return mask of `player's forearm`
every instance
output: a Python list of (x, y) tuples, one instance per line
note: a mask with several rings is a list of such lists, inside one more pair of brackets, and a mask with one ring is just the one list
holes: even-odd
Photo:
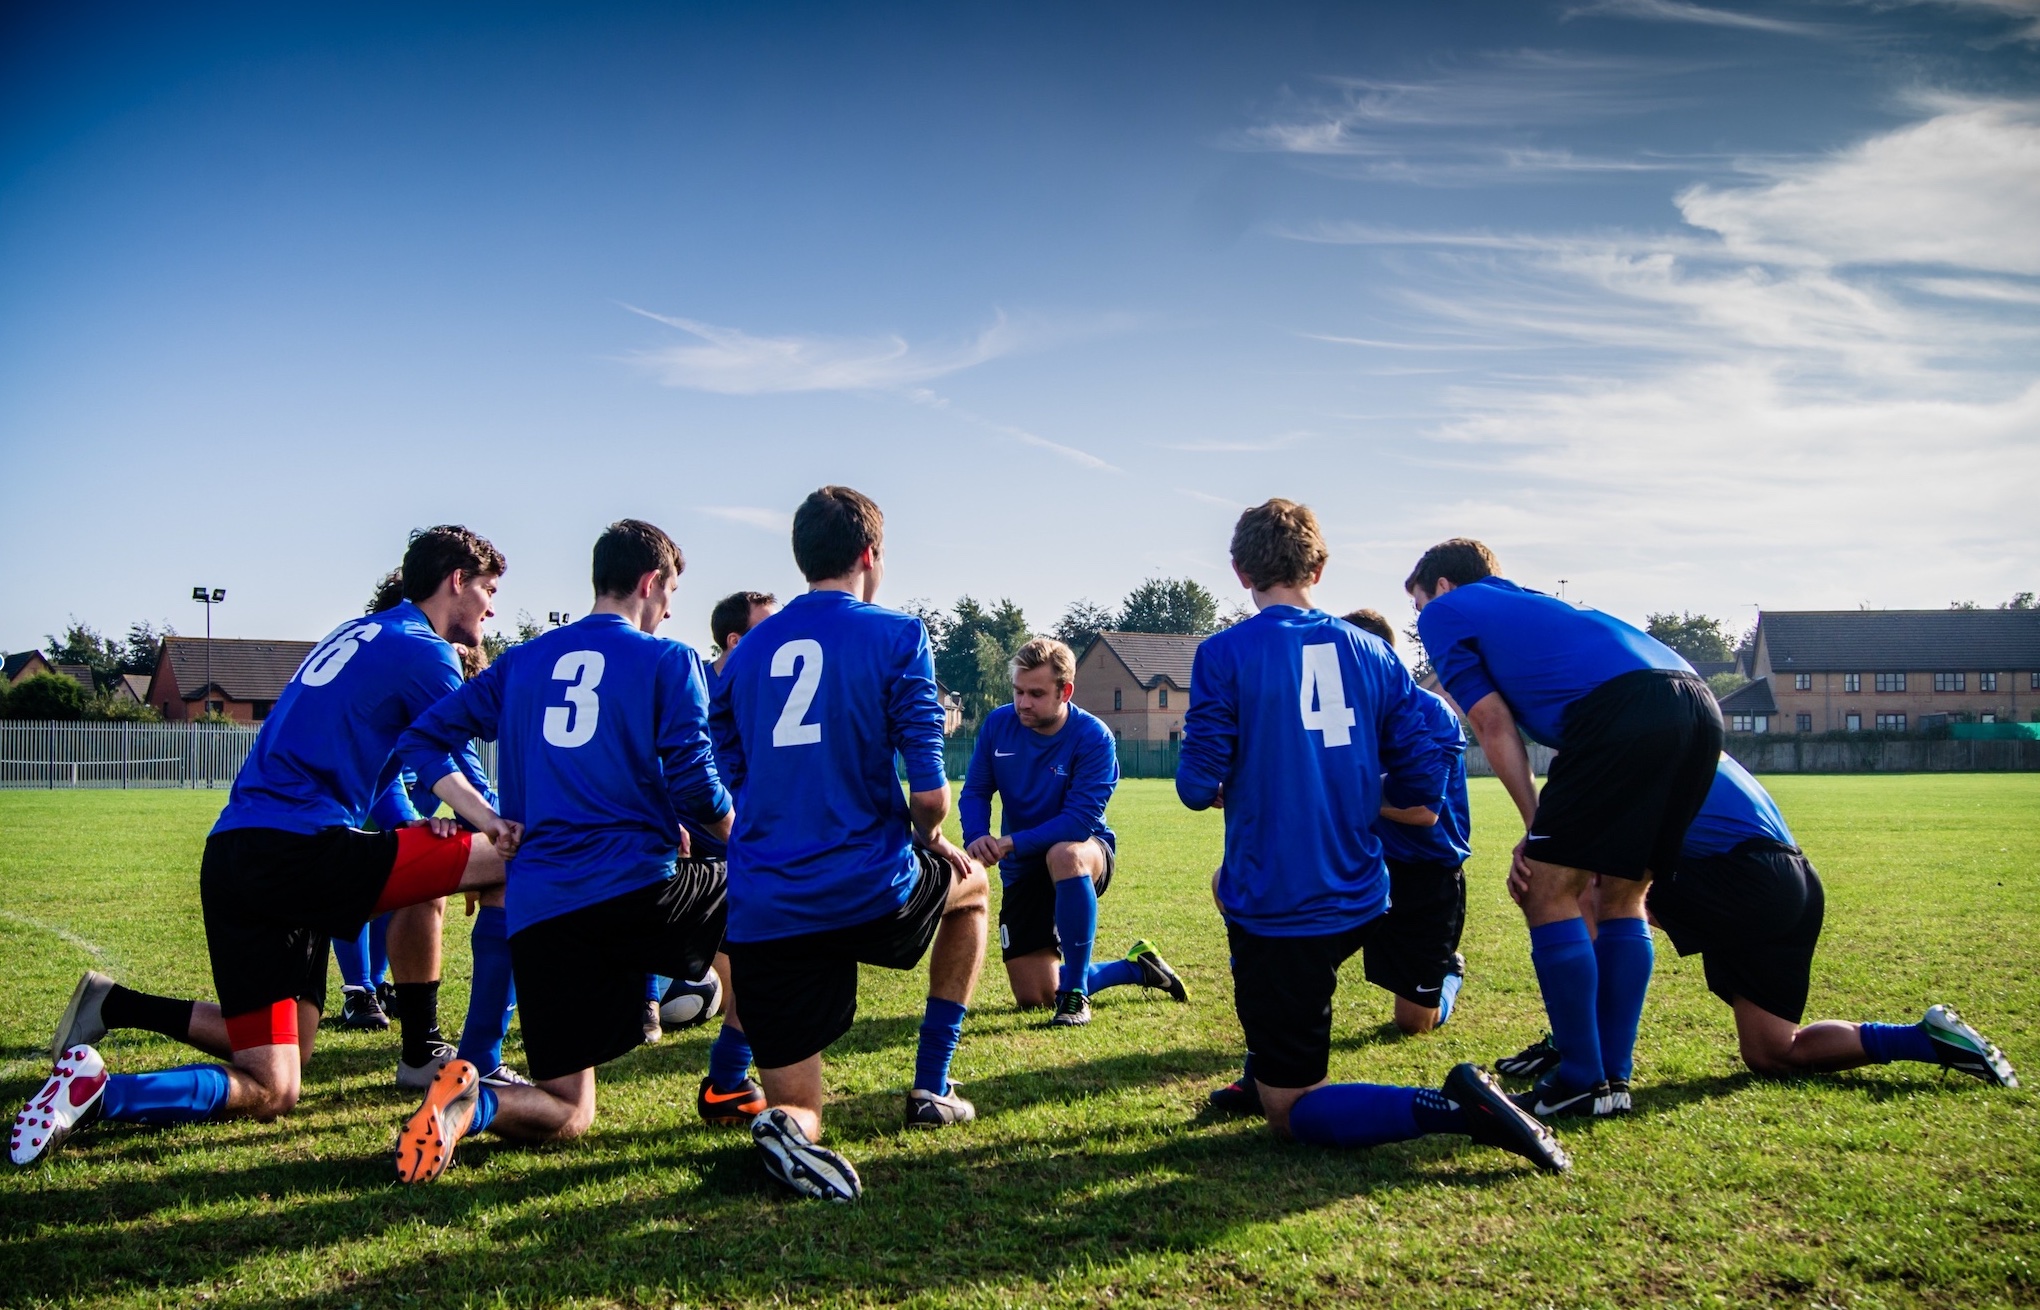
[(916, 836), (924, 842), (930, 841), (939, 834), (951, 808), (951, 793), (946, 785), (939, 788), (912, 792), (909, 797), (910, 817)]
[(452, 808), (456, 816), (478, 830), (485, 830), (500, 817), (486, 799), (463, 774), (456, 770), (445, 775), (433, 784), (432, 793)]
[(1422, 806), (1396, 807), (1384, 804), (1380, 808), (1380, 815), (1389, 820), (1407, 826), (1428, 827), (1435, 826), (1439, 819), (1438, 813), (1433, 809)]
[(1527, 751), (1518, 732), (1513, 714), (1498, 693), (1491, 693), (1475, 705), (1468, 715), (1476, 737), (1493, 772), (1517, 806), (1526, 830), (1535, 817), (1537, 802), (1535, 782)]

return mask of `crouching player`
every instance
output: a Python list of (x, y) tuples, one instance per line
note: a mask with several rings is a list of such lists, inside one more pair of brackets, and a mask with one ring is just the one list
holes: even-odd
[[(932, 1129), (969, 1121), (976, 1113), (947, 1077), (985, 949), (986, 876), (941, 830), (950, 805), (932, 653), (925, 627), (913, 617), (872, 604), (883, 575), (882, 514), (869, 497), (834, 485), (811, 494), (794, 515), (794, 558), (811, 588), (751, 630), (726, 663), (711, 713), (717, 762), (743, 801), (729, 843), (730, 911), (727, 949), (737, 996), (769, 1106), (751, 1126), (769, 1176), (806, 1197), (849, 1202), (862, 1192), (850, 1162), (821, 1145), (822, 1052), (850, 1029), (855, 1017), (860, 963), (904, 971), (929, 956), (929, 983), (912, 1086), (904, 1102), (905, 1126)], [(909, 796), (903, 796), (894, 755), (904, 760)]]
[[(348, 620), (316, 646), (284, 689), (236, 778), (229, 800), (206, 842), (198, 887), (218, 1004), (147, 995), (89, 972), (76, 989), (55, 1034), (55, 1072), (15, 1121), (10, 1156), (16, 1165), (32, 1163), (91, 1120), (165, 1124), (220, 1118), (271, 1119), (295, 1107), (325, 996), (329, 935), (352, 936), (377, 914), (503, 883), (505, 858), (514, 853), (520, 828), (491, 815), (478, 840), (444, 819), (374, 833), (360, 830), (373, 802), (396, 782), (396, 738), (415, 718), (461, 682), (453, 643), (477, 644), (505, 563), (492, 544), (461, 527), (439, 527), (414, 535), (403, 562), (413, 598), (381, 614)], [(232, 1062), (110, 1077), (92, 1044), (114, 1027), (159, 1032)]]
[(707, 970), (723, 937), (726, 875), (721, 861), (687, 857), (680, 848), (683, 815), (720, 837), (728, 833), (732, 802), (717, 776), (707, 732), (707, 698), (700, 658), (689, 646), (652, 635), (665, 619), (685, 561), (667, 534), (648, 523), (626, 519), (610, 526), (593, 549), (594, 606), (590, 615), (520, 645), (425, 715), (398, 743), (404, 761), (465, 819), (482, 827), (502, 822), (458, 769), (457, 752), (471, 737), (498, 741), (502, 809), (529, 832), (506, 892), (510, 950), (533, 1086), (487, 1086), (473, 1063), (457, 1058), (444, 1065), (397, 1140), (396, 1169), (403, 1182), (428, 1182), (445, 1170), (461, 1137), (486, 1130), (527, 1143), (571, 1139), (587, 1132), (596, 1110), (594, 1067), (639, 1047), (645, 974), (695, 978)]
[[(1826, 1020), (1802, 1026), (1814, 953), (1825, 915), (1821, 879), (1796, 843), (1773, 799), (1740, 764), (1724, 754), (1703, 807), (1689, 828), (1672, 871), (1652, 881), (1646, 904), (1652, 920), (1667, 933), (1680, 955), (1701, 954), (1708, 989), (1733, 1009), (1742, 1057), (1752, 1072), (1769, 1076), (1791, 1076), (1901, 1061), (1936, 1064), (2002, 1087), (2018, 1087), (2017, 1075), (2000, 1051), (1945, 1004), (1932, 1005), (1918, 1024), (1897, 1025)], [(1548, 1038), (1496, 1066), (1515, 1076), (1537, 1076), (1557, 1066), (1562, 1056)]]
[(1262, 1112), (1276, 1133), (1323, 1146), (1359, 1147), (1442, 1133), (1462, 1133), (1558, 1172), (1570, 1162), (1549, 1131), (1508, 1099), (1484, 1072), (1467, 1063), (1453, 1068), (1440, 1090), (1327, 1082), (1333, 998), (1341, 965), (1382, 931), (1389, 883), (1374, 825), (1385, 798), (1395, 808), (1440, 805), (1453, 753), (1436, 739), (1410, 674), (1384, 645), (1312, 606), (1312, 593), (1329, 555), (1310, 509), (1279, 498), (1244, 512), (1235, 528), (1230, 551), (1236, 576), (1252, 593), (1257, 615), (1205, 639), (1196, 652), (1177, 783), (1178, 796), (1192, 809), (1224, 809), (1224, 854), (1216, 886), (1232, 952), (1236, 1007), (1254, 1063), (1253, 1076)]
[[(1188, 1002), (1188, 991), (1174, 971), (1144, 939), (1135, 943), (1124, 959), (1092, 964), (1099, 900), (1113, 879), (1117, 840), (1105, 821), (1105, 810), (1118, 781), (1117, 752), (1109, 728), (1071, 701), (1076, 659), (1066, 643), (1040, 636), (1024, 645), (1010, 662), (1013, 702), (989, 713), (978, 735), (959, 804), (967, 853), (984, 866), (999, 865), (1004, 886), (999, 917), (1000, 945), (1016, 1003), (1023, 1008), (1053, 1006), (1052, 1026), (1077, 1026), (1091, 1022), (1090, 995), (1111, 986), (1140, 985), (1167, 991), (1177, 1002)], [(993, 795), (1002, 800), (1001, 834), (989, 832)]]

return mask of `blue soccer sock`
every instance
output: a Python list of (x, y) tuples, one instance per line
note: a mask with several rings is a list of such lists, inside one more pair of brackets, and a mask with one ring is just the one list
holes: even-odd
[(478, 1088), (476, 1107), (463, 1136), (473, 1135), (487, 1130), (499, 1111), (500, 1101), (497, 1090), (485, 1083)]
[(1603, 919), (1593, 945), (1598, 975), (1597, 1016), (1604, 1076), (1611, 1079), (1629, 1079), (1633, 1070), (1633, 1053), (1654, 962), (1654, 946), (1648, 925), (1642, 918)]
[(1598, 1020), (1598, 971), (1595, 949), (1584, 920), (1577, 917), (1531, 927), (1532, 957), (1554, 1042), (1563, 1054), (1557, 1077), (1562, 1086), (1575, 1092), (1592, 1088), (1604, 1079)]
[(353, 989), (369, 989), (375, 986), (370, 973), (369, 950), (370, 930), (366, 924), (356, 935), (348, 938), (332, 937), (332, 951), (345, 988)]
[(648, 974), (646, 978), (645, 999), (652, 1001), (662, 1001), (666, 991), (672, 983), (672, 979), (662, 975)]
[(745, 1034), (725, 1021), (711, 1047), (708, 1072), (712, 1089), (721, 1092), (734, 1091), (746, 1080), (753, 1057), (752, 1051)]
[(379, 985), (389, 979), (389, 965), (387, 939), (390, 916), (385, 914), (373, 920), (369, 926), (369, 977), (372, 985)]
[(1088, 994), (1093, 995), (1108, 988), (1142, 983), (1142, 974), (1138, 965), (1131, 960), (1119, 959), (1099, 964), (1093, 963), (1087, 971), (1082, 989)]
[(1464, 975), (1449, 972), (1442, 981), (1439, 998), (1437, 1026), (1443, 1026), (1449, 1019), (1464, 982)]
[(1866, 1054), (1875, 1064), (1903, 1061), (1937, 1064), (1941, 1061), (1924, 1026), (1920, 1024), (1897, 1025), (1865, 1022), (1858, 1025), (1858, 1033)]
[(966, 1007), (961, 1003), (930, 996), (927, 1001), (923, 1020), (920, 1026), (914, 1087), (944, 1096), (949, 1092), (948, 1072), (960, 1039)]
[(469, 1004), (459, 1043), (459, 1058), (471, 1062), (484, 1076), (502, 1065), (502, 1051), (516, 1003), (514, 982), (504, 907), (486, 905), (479, 908), (471, 934), (473, 966)]
[(1298, 1141), (1325, 1146), (1357, 1148), (1413, 1139), (1425, 1134), (1416, 1117), (1415, 1107), (1419, 1089), (1363, 1083), (1345, 1083), (1321, 1086), (1294, 1102), (1289, 1114), (1290, 1134)]
[(1055, 901), (1054, 918), (1063, 957), (1060, 974), (1059, 989), (1065, 991), (1085, 991), (1090, 970), (1097, 925), (1097, 895), (1092, 879), (1086, 876), (1078, 876), (1055, 883)]
[(115, 1075), (108, 1077), (101, 1106), (102, 1117), (108, 1121), (141, 1123), (163, 1126), (210, 1119), (227, 1103), (230, 1087), (227, 1070), (219, 1065), (193, 1064), (166, 1070), (130, 1075)]

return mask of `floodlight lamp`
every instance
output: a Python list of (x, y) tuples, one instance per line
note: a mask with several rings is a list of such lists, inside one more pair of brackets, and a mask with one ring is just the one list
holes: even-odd
[(195, 601), (204, 602), (208, 600), (208, 592), (205, 587), (199, 586), (192, 589), (192, 599)]
[(223, 602), (226, 594), (224, 588), (215, 588), (212, 592), (211, 597), (211, 601), (216, 602)]

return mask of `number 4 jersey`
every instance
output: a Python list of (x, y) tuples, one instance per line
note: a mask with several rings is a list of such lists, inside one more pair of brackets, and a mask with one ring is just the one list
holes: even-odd
[[(281, 694), (237, 776), (229, 800), (212, 831), (261, 827), (305, 834), (336, 826), (361, 827), (377, 799), (396, 785), (398, 767), (392, 753), (399, 736), (417, 716), (461, 683), (458, 661), (452, 647), (434, 631), (422, 611), (409, 602), (341, 625), (315, 647)], [(399, 787), (395, 802), (405, 817), (413, 817)]]
[(928, 636), (920, 620), (834, 591), (805, 592), (751, 630), (726, 660), (712, 711), (716, 754), (738, 804), (729, 848), (729, 941), (765, 941), (859, 924), (893, 913), (905, 902), (916, 878), (909, 814), (893, 759), (902, 757), (911, 791), (945, 788), (942, 717)]
[(497, 741), (500, 814), (526, 826), (506, 884), (506, 915), (511, 933), (554, 916), (614, 898), (673, 875), (681, 816), (712, 825), (731, 808), (709, 745), (704, 669), (697, 653), (686, 645), (644, 633), (619, 615), (594, 614), (509, 649), (487, 669), (429, 710), (397, 743), (400, 757), (427, 789), (458, 768), (458, 750), (472, 738)]
[(1226, 919), (1262, 936), (1319, 936), (1344, 931), (1385, 912), (1389, 885), (1380, 842), (1373, 829), (1384, 799), (1394, 806), (1439, 806), (1455, 754), (1439, 740), (1409, 672), (1383, 642), (1321, 611), (1277, 605), (1203, 640), (1196, 653), (1177, 781), (1178, 796), (1193, 809), (1211, 805), (1223, 786), (1224, 851), (1217, 891)]

